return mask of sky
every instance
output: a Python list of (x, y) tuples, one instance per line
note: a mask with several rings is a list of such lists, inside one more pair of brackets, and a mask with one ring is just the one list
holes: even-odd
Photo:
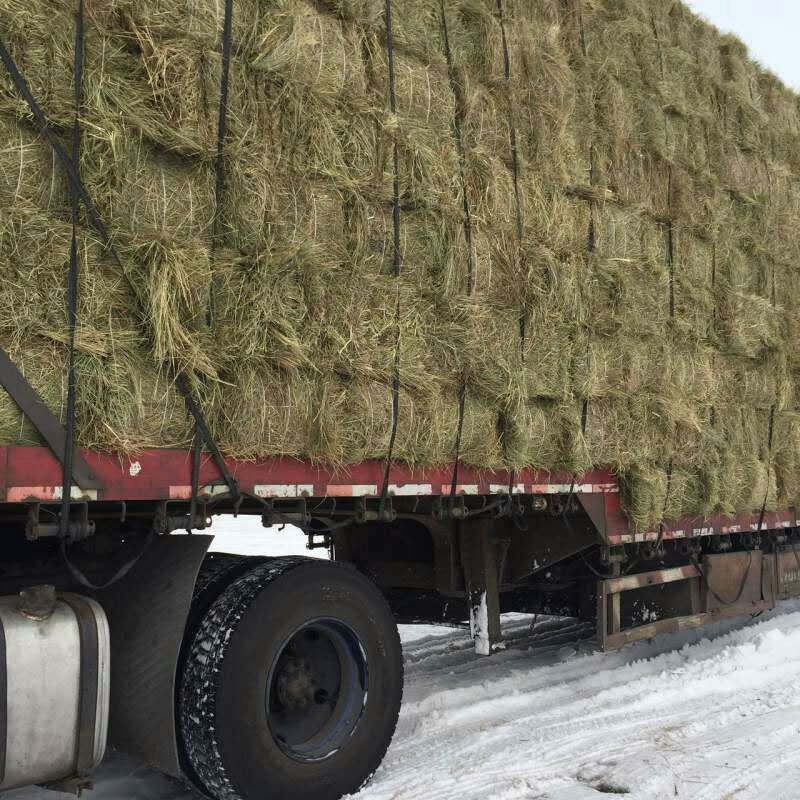
[(800, 91), (800, 0), (685, 0), (694, 10), (704, 16), (723, 31), (734, 33), (747, 44), (753, 57), (780, 77), (785, 83)]

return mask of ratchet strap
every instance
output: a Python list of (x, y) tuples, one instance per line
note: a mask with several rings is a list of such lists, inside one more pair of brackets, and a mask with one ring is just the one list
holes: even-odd
[[(393, 233), (393, 273), (396, 281), (394, 373), (392, 383), (392, 421), (381, 498), (381, 510), (388, 496), (391, 465), (398, 431), (401, 353), (400, 348), (400, 322), (401, 318), (400, 285), (399, 279), (402, 271), (401, 238), (401, 229), (399, 143), (395, 134), (393, 153), (393, 203), (392, 207)], [(396, 114), (397, 108), (392, 19), (392, 0), (385, 0), (385, 21), (387, 46), (389, 108), (392, 115)]]
[[(455, 70), (450, 42), (449, 27), (446, 5), (446, 0), (440, 0), (440, 7), (444, 52), (447, 64), (449, 81), (454, 100), (453, 134), (458, 152), (459, 174), (463, 205), (463, 228), (465, 243), (467, 250), (467, 291), (470, 298), (475, 294), (476, 280), (473, 247), (473, 234), (472, 217), (467, 186), (466, 152), (462, 130), (463, 102)], [(450, 492), (451, 498), (456, 497), (460, 464), (467, 390), (466, 377), (464, 377), (460, 386), (458, 396), (458, 417), (454, 461)]]
[[(212, 261), (221, 237), (221, 209), (226, 187), (225, 156), (229, 103), (230, 66), (231, 62), (232, 42), (233, 0), (225, 0), (225, 10), (222, 40), (222, 71), (221, 75), (216, 158), (215, 165), (215, 203), (211, 249)], [(215, 311), (215, 297), (213, 275), (212, 273), (209, 289), (207, 320), (209, 326), (213, 323)]]
[(78, 738), (75, 769), (76, 775), (84, 777), (95, 767), (95, 761), (97, 718), (100, 675), (100, 644), (98, 627), (93, 607), (87, 599), (71, 593), (61, 593), (58, 598), (73, 610), (79, 630), (80, 654), (80, 673)]
[[(76, 190), (71, 185), (70, 190), (71, 220), (72, 228), (71, 234), (70, 261), (67, 285), (68, 360), (67, 372), (68, 378), (62, 482), (62, 503), (59, 524), (59, 534), (62, 538), (66, 537), (69, 527), (71, 496), (72, 465), (74, 457), (74, 445), (76, 418), (75, 336), (77, 319), (78, 283), (79, 262), (77, 238), (78, 234), (79, 199)], [(79, 0), (76, 18), (75, 38), (74, 87), (75, 112), (72, 136), (72, 159), (77, 171), (79, 167), (81, 136), (80, 117), (82, 104), (84, 49), (84, 1)]]

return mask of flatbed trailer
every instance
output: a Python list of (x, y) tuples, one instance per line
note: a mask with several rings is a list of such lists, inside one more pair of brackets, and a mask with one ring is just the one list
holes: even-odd
[[(3, 787), (45, 781), (61, 788), (81, 789), (102, 753), (107, 721), (110, 743), (217, 798), (335, 798), (356, 790), (375, 771), (390, 741), (401, 703), (402, 662), (396, 622), (469, 623), (479, 656), (502, 649), (501, 611), (546, 613), (594, 620), (599, 648), (607, 649), (732, 617), (759, 614), (800, 593), (800, 522), (796, 509), (664, 521), (657, 529), (637, 531), (624, 514), (616, 474), (600, 469), (580, 476), (527, 470), (515, 473), (479, 471), (460, 465), (438, 470), (413, 470), (375, 460), (338, 471), (287, 458), (224, 463), (239, 492), (235, 497), (217, 461), (196, 451), (149, 450), (125, 457), (82, 450), (76, 456), (83, 485), (72, 485), (68, 536), (61, 534), (63, 467), (55, 451), (42, 447), (0, 446), (0, 517), (6, 530), (1, 592), (23, 626), (37, 626), (53, 640), (75, 633), (48, 629), (75, 597), (90, 605), (106, 648), (85, 642), (69, 651), (80, 680), (70, 727), (44, 730), (31, 724), (27, 736), (48, 740), (33, 751), (47, 754), (54, 738), (75, 757), (58, 760), (41, 756), (24, 770), (12, 721), (12, 696), (39, 692), (35, 708), (43, 715), (54, 691), (64, 692), (62, 662), (40, 664), (34, 673), (21, 672), (14, 628), (5, 618), (6, 768)], [(306, 532), (309, 548), (327, 548), (331, 561), (207, 554), (216, 514), (260, 515), (264, 526), (294, 524)]]

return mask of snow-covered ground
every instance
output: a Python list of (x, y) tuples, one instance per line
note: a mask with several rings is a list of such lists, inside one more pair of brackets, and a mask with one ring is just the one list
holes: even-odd
[[(411, 628), (403, 629), (406, 664), (406, 691), (397, 736), (373, 781), (355, 797), (359, 800), (591, 800), (602, 796), (649, 800), (800, 800), (800, 602), (793, 602), (757, 619), (719, 625), (710, 630), (680, 634), (606, 655), (593, 651), (590, 628), (570, 620), (509, 616), (503, 621), (509, 649), (488, 659), (477, 658), (463, 630)], [(88, 800), (193, 800), (194, 796), (179, 785), (117, 754), (111, 754), (97, 775), (97, 789)], [(301, 534), (288, 530), (276, 535), (235, 523), (226, 527), (217, 546), (223, 550), (304, 552)], [(57, 800), (37, 789), (8, 793), (9, 800)]]

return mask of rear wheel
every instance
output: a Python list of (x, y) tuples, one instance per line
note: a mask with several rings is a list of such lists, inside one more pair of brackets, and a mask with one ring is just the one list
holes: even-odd
[(334, 800), (357, 789), (370, 777), (384, 756), (396, 724), (402, 692), (402, 659), (397, 629), (384, 597), (370, 581), (348, 566), (306, 559), (289, 558), (268, 561), (235, 580), (207, 610), (187, 650), (179, 696), (179, 715), (186, 760), (200, 788), (219, 800)]

